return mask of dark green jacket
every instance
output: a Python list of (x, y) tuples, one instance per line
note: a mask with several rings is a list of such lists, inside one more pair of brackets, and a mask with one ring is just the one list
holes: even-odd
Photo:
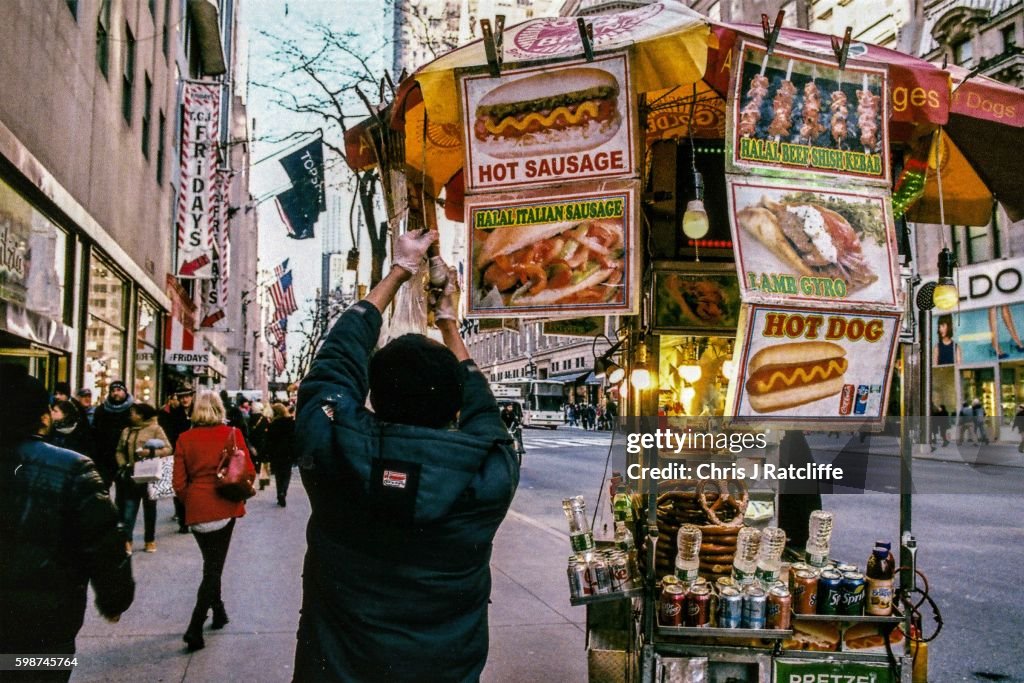
[(485, 664), (488, 647), (487, 605), (491, 587), (489, 564), (492, 540), (511, 502), (519, 477), (518, 465), (486, 379), (472, 361), (463, 362), (464, 390), (458, 429), (446, 430), (379, 422), (365, 406), (368, 389), (367, 367), (381, 328), (380, 312), (362, 301), (346, 311), (331, 332), (299, 390), (296, 434), (302, 477), (312, 505), (303, 578), (304, 591), (295, 666), (296, 681), (476, 681)]

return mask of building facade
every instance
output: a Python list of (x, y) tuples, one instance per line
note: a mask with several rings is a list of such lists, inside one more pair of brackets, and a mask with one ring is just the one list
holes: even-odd
[(165, 353), (172, 335), (172, 316), (189, 324), (178, 336), (202, 340), (196, 315), (198, 293), (193, 285), (178, 283), (173, 276), (174, 230), (179, 147), (181, 80), (190, 76), (207, 78), (224, 70), (215, 55), (223, 32), (233, 30), (233, 17), (207, 0), (151, 0), (131, 4), (114, 0), (65, 0), (45, 3), (20, 0), (6, 4), (0, 30), (0, 88), (8, 95), (0, 100), (0, 238), (4, 242), (0, 264), (0, 358), (22, 364), (50, 385), (67, 380), (73, 389), (91, 388), (95, 400), (102, 400), (109, 383), (120, 378), (138, 399), (158, 404), (167, 383)]

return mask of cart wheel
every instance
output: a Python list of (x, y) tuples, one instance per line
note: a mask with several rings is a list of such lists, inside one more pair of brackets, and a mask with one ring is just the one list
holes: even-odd
[[(749, 500), (749, 494), (744, 481), (733, 479), (723, 480), (702, 480), (697, 483), (697, 496), (701, 508), (705, 513), (712, 524), (736, 526), (741, 525)], [(733, 508), (734, 516), (730, 522), (723, 522), (717, 513), (725, 507)], [(707, 489), (708, 485), (717, 490), (717, 497), (712, 504), (708, 504)]]

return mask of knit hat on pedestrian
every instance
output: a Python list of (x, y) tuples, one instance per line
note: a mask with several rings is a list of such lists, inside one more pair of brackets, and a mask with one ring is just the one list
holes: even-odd
[(127, 392), (127, 387), (125, 383), (121, 380), (113, 380), (108, 386), (108, 392), (118, 388)]
[(442, 428), (452, 421), (461, 407), (463, 386), (461, 366), (455, 355), (443, 345), (420, 334), (407, 334), (393, 340), (374, 354), (369, 367), (370, 402), (377, 416), (382, 421), (436, 428)]
[(49, 394), (40, 380), (29, 375), (24, 366), (13, 364), (0, 364), (0, 439), (0, 443), (5, 445), (26, 438), (38, 431), (41, 416), (49, 412), (50, 399)]

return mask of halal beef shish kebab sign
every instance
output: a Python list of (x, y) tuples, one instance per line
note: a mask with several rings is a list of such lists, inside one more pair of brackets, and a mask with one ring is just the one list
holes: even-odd
[(635, 125), (627, 58), (618, 54), (596, 59), (592, 62), (572, 62), (505, 71), (497, 79), (487, 74), (461, 75), (459, 88), (464, 126), (468, 192), (530, 187), (572, 180), (627, 178), (636, 176)]
[(638, 182), (573, 184), (580, 192), (561, 192), (556, 200), (543, 191), (467, 196), (466, 209), (470, 262), (467, 271), (470, 277), (467, 315), (474, 317), (518, 317), (541, 314), (564, 317), (634, 313), (636, 308), (637, 250), (635, 246)]

